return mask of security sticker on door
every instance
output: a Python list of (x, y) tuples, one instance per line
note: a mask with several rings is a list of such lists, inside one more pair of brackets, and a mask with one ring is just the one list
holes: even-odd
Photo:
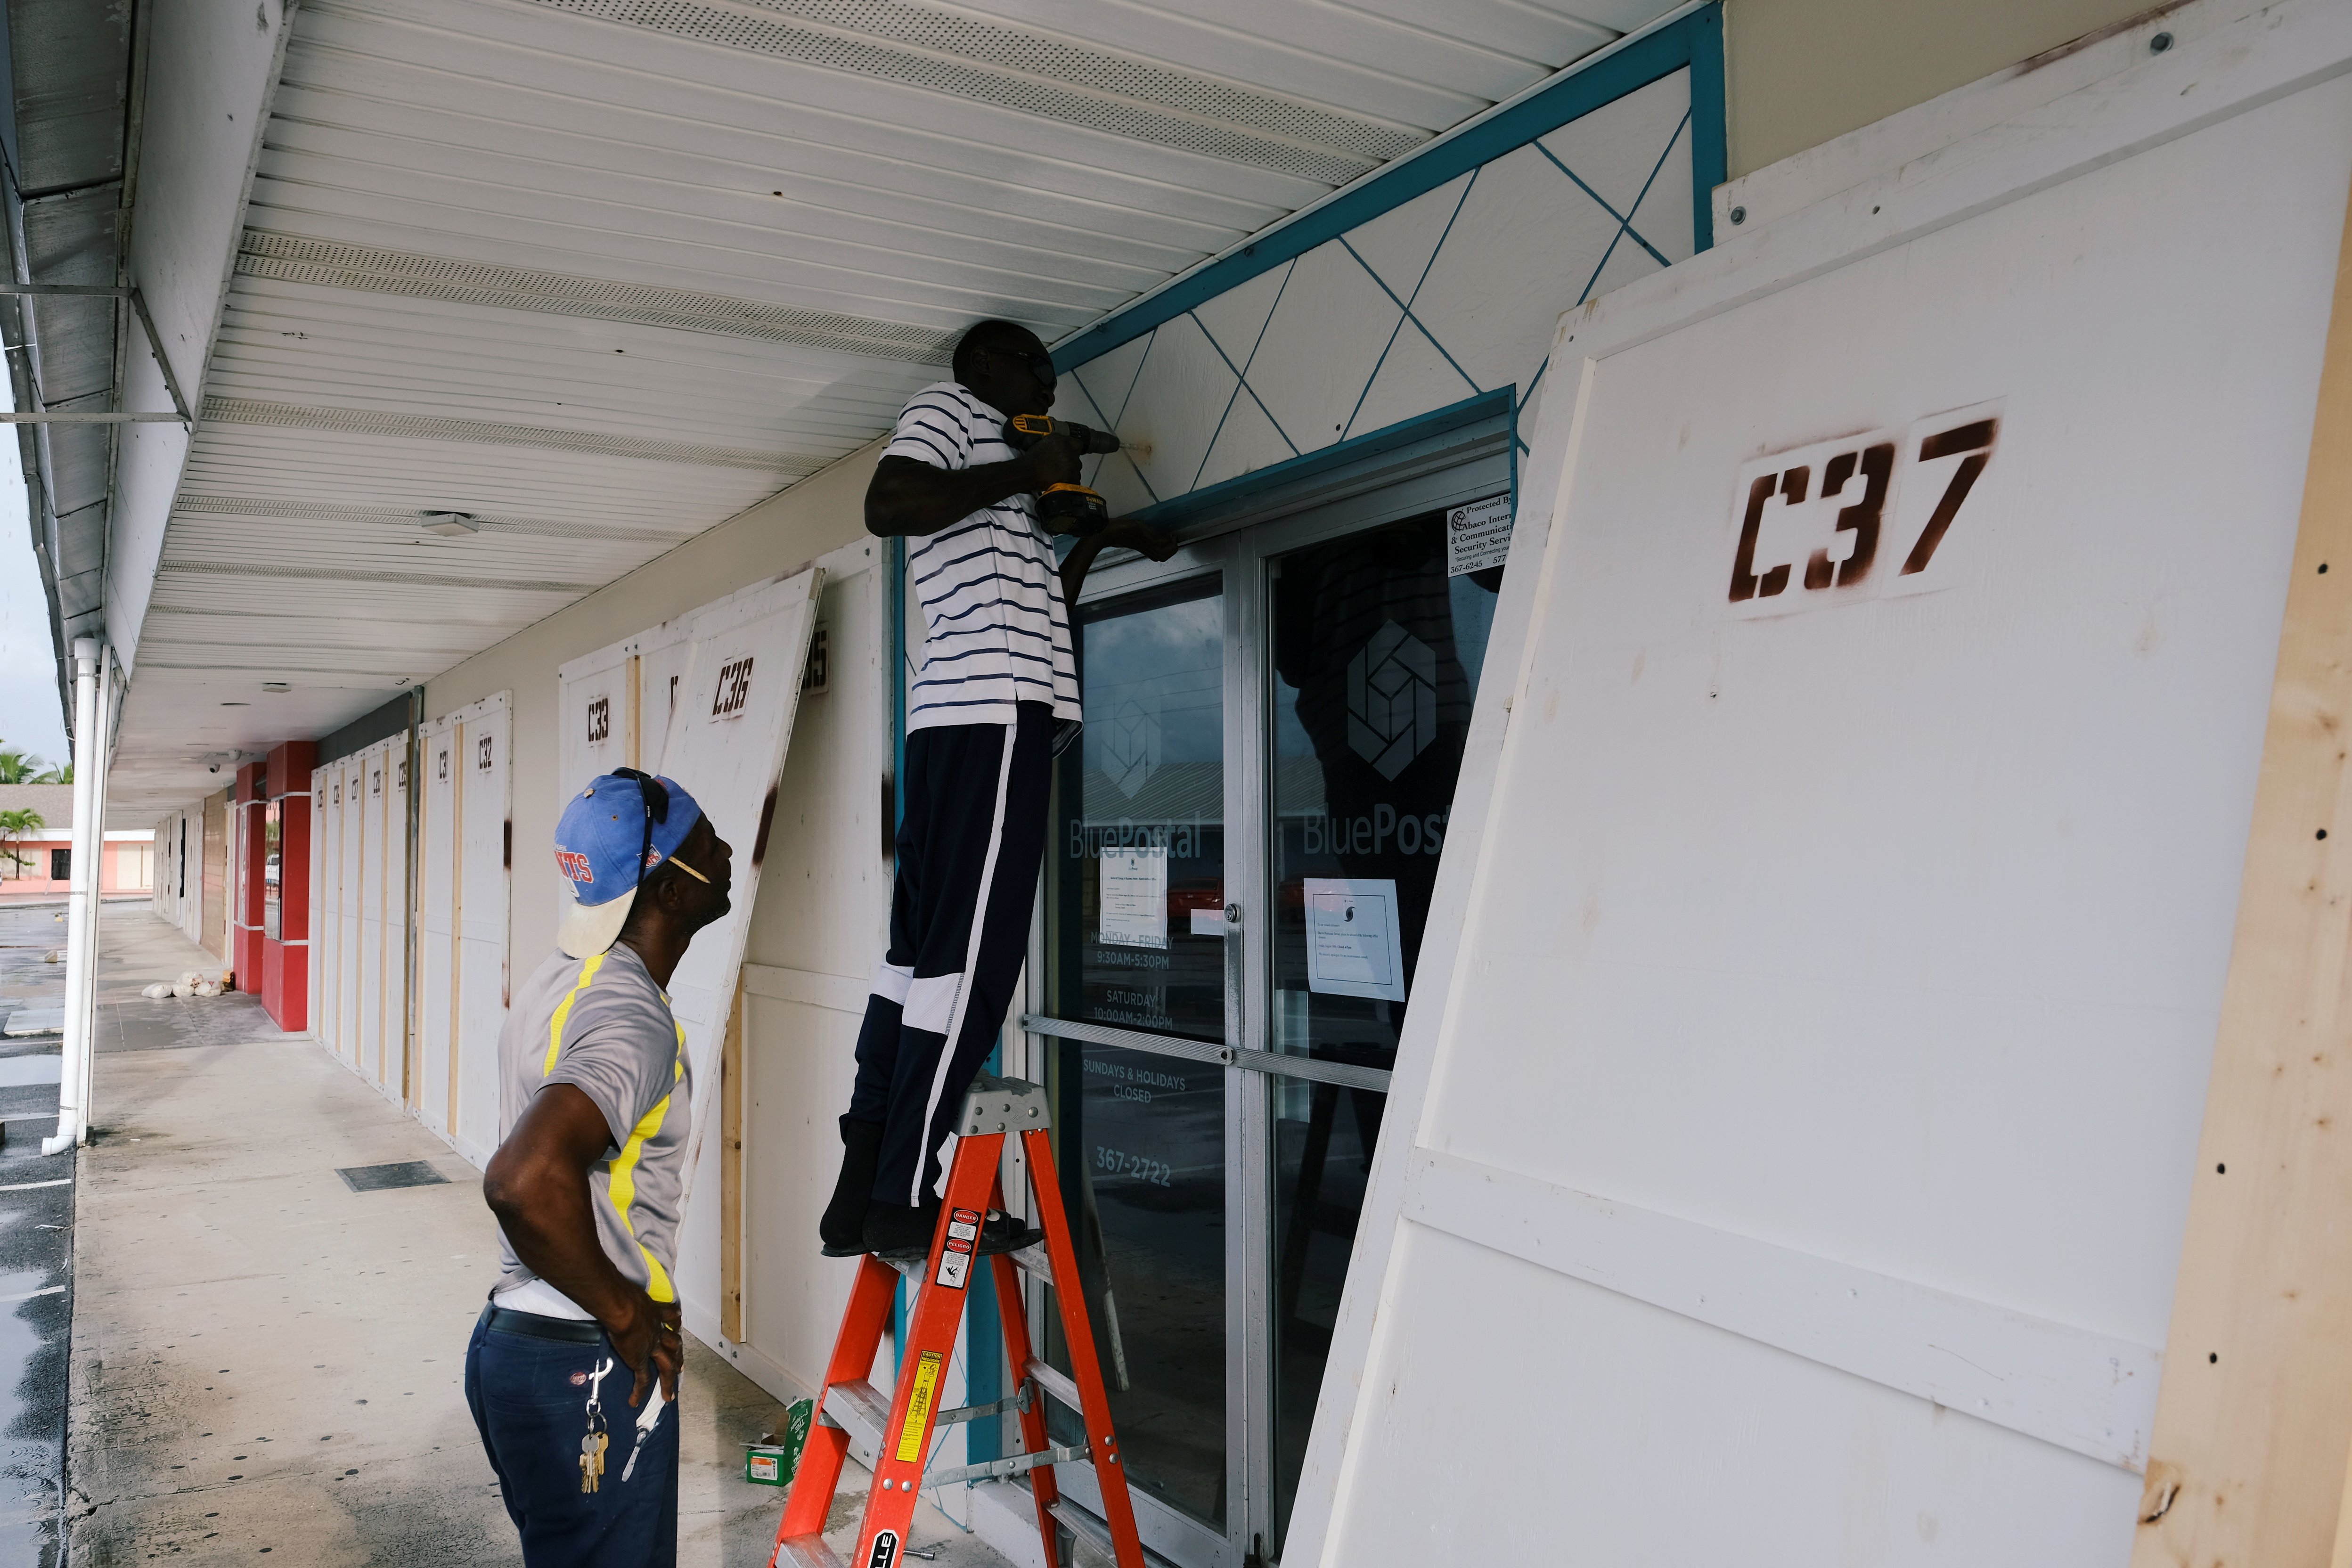
[(1446, 517), (1448, 574), (1453, 577), (1507, 563), (1515, 513), (1510, 494), (1503, 493), (1451, 509)]

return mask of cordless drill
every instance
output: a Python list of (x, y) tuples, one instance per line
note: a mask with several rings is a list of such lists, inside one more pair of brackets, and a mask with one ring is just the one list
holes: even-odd
[[(1080, 484), (1056, 483), (1046, 487), (1037, 495), (1036, 512), (1051, 532), (1068, 532), (1082, 537), (1097, 532), (1110, 521), (1107, 504), (1097, 492)], [(1120, 450), (1121, 443), (1116, 435), (1069, 421), (1036, 415), (1018, 415), (1006, 420), (1003, 439), (1017, 450), (1025, 451), (1056, 433), (1073, 438), (1081, 455), (1105, 455)]]

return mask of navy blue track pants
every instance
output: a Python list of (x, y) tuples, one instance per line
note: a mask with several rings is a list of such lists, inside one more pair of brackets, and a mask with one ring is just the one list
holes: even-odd
[(1045, 829), (1055, 724), (1047, 704), (1022, 702), (1014, 723), (931, 727), (908, 736), (903, 820), (898, 832), (889, 948), (875, 981), (856, 1048), (856, 1078), (846, 1121), (879, 1123), (884, 1129), (873, 1199), (907, 1207), (923, 1204), (940, 1175), (936, 1154), (971, 1083), (994, 1044), (1024, 960)]

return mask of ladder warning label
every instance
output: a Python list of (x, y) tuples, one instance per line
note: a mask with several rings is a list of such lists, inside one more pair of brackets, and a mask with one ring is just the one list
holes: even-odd
[(935, 1279), (935, 1283), (947, 1289), (961, 1289), (966, 1286), (971, 1258), (971, 1242), (950, 1237), (946, 1244)]
[(938, 1351), (920, 1352), (906, 1417), (896, 1450), (896, 1459), (902, 1464), (920, 1461), (923, 1443), (943, 1368), (943, 1354)]
[(972, 1256), (982, 1216), (976, 1211), (959, 1208), (951, 1212), (940, 1265), (935, 1277), (935, 1283), (945, 1288), (961, 1289), (966, 1286)]

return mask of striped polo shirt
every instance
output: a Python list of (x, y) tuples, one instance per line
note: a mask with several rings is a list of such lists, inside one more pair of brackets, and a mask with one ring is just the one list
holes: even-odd
[[(944, 725), (1015, 722), (1017, 701), (1049, 702), (1057, 719), (1082, 716), (1069, 630), (1051, 540), (1034, 519), (1033, 497), (1024, 492), (981, 510), (909, 547), (908, 571), (921, 605), (925, 626), (924, 654), (909, 699), (908, 731)], [(943, 382), (919, 389), (904, 407), (884, 456), (904, 457), (950, 471), (1011, 460), (1019, 454), (1003, 440), (1004, 416), (958, 383)]]

